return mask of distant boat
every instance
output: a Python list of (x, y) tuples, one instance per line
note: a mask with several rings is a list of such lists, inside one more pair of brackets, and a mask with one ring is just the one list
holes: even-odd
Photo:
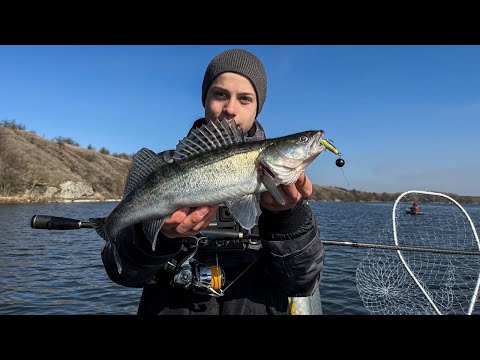
[(420, 211), (417, 212), (410, 209), (407, 209), (406, 212), (406, 214), (417, 215), (424, 215), (424, 213)]

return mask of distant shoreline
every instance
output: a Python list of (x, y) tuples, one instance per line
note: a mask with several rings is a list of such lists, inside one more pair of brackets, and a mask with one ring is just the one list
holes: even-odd
[(54, 203), (91, 203), (95, 202), (99, 203), (110, 202), (118, 202), (122, 199), (50, 199), (52, 198), (44, 199), (37, 198), (33, 199), (29, 199), (25, 197), (0, 197), (0, 204), (32, 204), (39, 203), (37, 204)]
[[(96, 203), (121, 202), (121, 198), (115, 199), (116, 198), (105, 199), (101, 197), (96, 198), (76, 199), (45, 198), (36, 197), (34, 198), (29, 198), (25, 196), (18, 196), (4, 197), (0, 196), (0, 204), (33, 204), (78, 203)], [(320, 198), (313, 196), (307, 200), (310, 202), (347, 202), (370, 203), (393, 203), (399, 194), (389, 194), (389, 197), (354, 197), (346, 196), (348, 197), (334, 196), (329, 196), (326, 198)], [(462, 196), (455, 196), (460, 203), (467, 204), (480, 204), (480, 197)]]

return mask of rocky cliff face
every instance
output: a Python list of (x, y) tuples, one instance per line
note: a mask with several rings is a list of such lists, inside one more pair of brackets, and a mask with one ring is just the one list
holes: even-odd
[(86, 200), (89, 199), (95, 199), (94, 195), (95, 195), (94, 191), (91, 185), (81, 181), (67, 181), (62, 183), (58, 186), (49, 186), (45, 184), (36, 184), (30, 192), (26, 195), (31, 198), (40, 198), (56, 200), (71, 201), (82, 199)]

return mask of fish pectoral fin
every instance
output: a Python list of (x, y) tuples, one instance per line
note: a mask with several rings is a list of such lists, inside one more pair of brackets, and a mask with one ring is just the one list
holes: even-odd
[(237, 199), (231, 200), (225, 202), (229, 210), (232, 215), (240, 224), (244, 228), (248, 230), (252, 228), (255, 224), (257, 220), (261, 213), (259, 205), (259, 197), (255, 194), (250, 194)]
[(261, 183), (262, 182), (263, 183), (265, 187), (275, 200), (282, 205), (285, 205), (285, 201), (275, 182), (273, 177), (267, 172), (263, 170), (260, 176)]

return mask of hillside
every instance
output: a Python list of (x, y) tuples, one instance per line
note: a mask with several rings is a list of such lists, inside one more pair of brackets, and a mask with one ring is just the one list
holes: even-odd
[(126, 176), (132, 160), (101, 153), (67, 143), (63, 141), (51, 141), (28, 131), (0, 126), (0, 196), (6, 198), (17, 198), (12, 200), (41, 201), (62, 199), (68, 199), (70, 194), (72, 198), (96, 199), (100, 200), (121, 198)]
[[(131, 159), (125, 154), (117, 154), (111, 155), (106, 151), (99, 151), (83, 148), (77, 145), (70, 139), (59, 139), (52, 141), (15, 126), (5, 126), (0, 124), (0, 202), (19, 202), (93, 200), (103, 201), (110, 199), (118, 199), (122, 197), (126, 176), (131, 164)], [(326, 201), (369, 202), (393, 202), (399, 194), (367, 192), (326, 186), (314, 185), (311, 200)], [(462, 196), (455, 194), (448, 194), (461, 203), (480, 203), (480, 197)]]

